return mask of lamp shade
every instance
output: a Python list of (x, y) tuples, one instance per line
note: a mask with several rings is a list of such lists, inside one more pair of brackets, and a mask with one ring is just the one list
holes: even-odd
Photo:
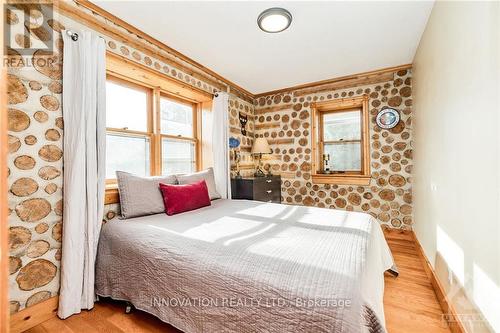
[(256, 138), (253, 145), (251, 153), (254, 154), (271, 154), (271, 149), (266, 139), (264, 138)]

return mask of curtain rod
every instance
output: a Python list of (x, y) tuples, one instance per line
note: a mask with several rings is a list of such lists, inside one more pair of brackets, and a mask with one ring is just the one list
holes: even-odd
[[(79, 37), (78, 33), (75, 32), (70, 30), (66, 30), (66, 34), (74, 41), (77, 41)], [(101, 36), (98, 37), (104, 40), (105, 39)]]
[[(75, 32), (70, 30), (66, 30), (66, 34), (74, 41), (77, 41), (79, 37), (78, 33)], [(214, 96), (217, 97), (218, 97), (219, 93), (219, 91), (214, 91)], [(103, 37), (99, 36), (100, 38), (104, 39)]]
[(66, 30), (66, 33), (73, 41), (77, 41), (79, 36), (77, 33), (70, 30)]

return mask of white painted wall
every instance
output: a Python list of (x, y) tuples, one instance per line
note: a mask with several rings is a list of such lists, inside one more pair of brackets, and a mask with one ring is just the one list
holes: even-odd
[[(500, 333), (500, 106), (499, 99), (500, 15), (499, 2), (447, 2), (437, 1), (434, 7), (416, 53), (414, 61), (414, 150), (415, 156), (414, 193), (415, 231), (420, 242), (459, 311), (468, 312), (466, 302), (474, 303), (488, 320), (491, 329)], [(470, 331), (481, 332), (485, 329), (476, 324), (469, 327)], [(454, 284), (465, 287), (456, 293)]]

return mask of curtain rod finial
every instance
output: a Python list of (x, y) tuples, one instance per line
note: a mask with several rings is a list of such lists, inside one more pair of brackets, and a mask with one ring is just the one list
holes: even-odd
[(77, 33), (70, 30), (67, 30), (66, 33), (73, 41), (77, 41), (79, 36), (78, 35)]

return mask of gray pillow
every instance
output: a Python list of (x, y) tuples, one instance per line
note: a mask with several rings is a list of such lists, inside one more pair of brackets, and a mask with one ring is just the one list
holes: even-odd
[(208, 169), (198, 172), (190, 174), (178, 175), (176, 176), (179, 184), (188, 184), (200, 181), (205, 180), (208, 189), (210, 200), (218, 199), (222, 197), (217, 191), (215, 183), (214, 175), (212, 167)]
[(116, 171), (121, 209), (121, 215), (122, 219), (154, 214), (165, 212), (165, 208), (162, 195), (159, 187), (159, 183), (172, 184), (176, 184), (176, 177), (173, 175), (167, 176), (145, 177), (138, 176), (127, 172), (120, 171)]

